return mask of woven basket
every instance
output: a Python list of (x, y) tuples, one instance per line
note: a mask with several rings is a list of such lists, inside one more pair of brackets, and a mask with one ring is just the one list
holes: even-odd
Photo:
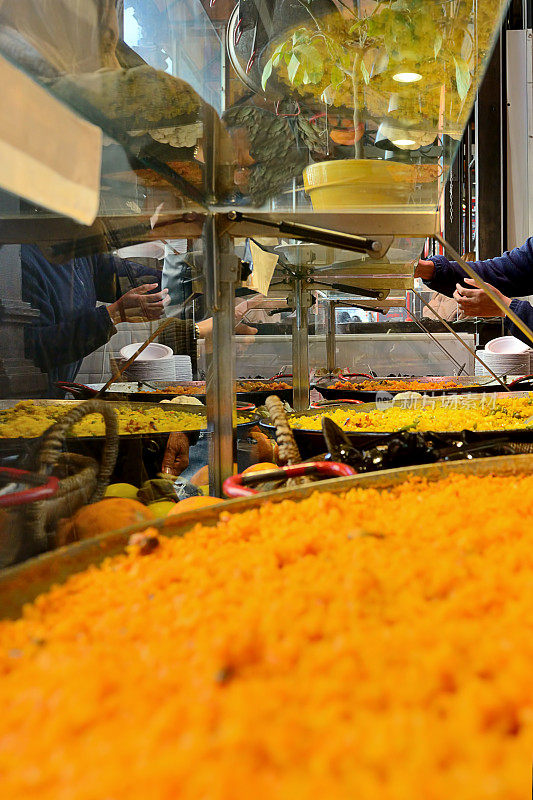
[[(34, 554), (56, 547), (55, 532), (58, 521), (73, 514), (83, 505), (101, 500), (104, 494), (116, 462), (119, 442), (117, 416), (111, 404), (97, 400), (88, 400), (63, 415), (59, 421), (46, 432), (36, 459), (37, 474), (45, 476), (52, 474), (59, 478), (59, 489), (53, 498), (27, 505), (21, 512), (23, 532)], [(104, 419), (106, 429), (105, 440), (100, 463), (91, 457), (63, 451), (65, 440), (70, 429), (85, 416), (94, 413), (100, 413)]]
[(0, 569), (10, 565), (24, 557), (23, 549), (26, 543), (21, 524), (22, 519), (21, 508), (31, 503), (43, 500), (54, 496), (59, 488), (59, 480), (54, 476), (43, 477), (21, 469), (6, 467), (0, 467)]

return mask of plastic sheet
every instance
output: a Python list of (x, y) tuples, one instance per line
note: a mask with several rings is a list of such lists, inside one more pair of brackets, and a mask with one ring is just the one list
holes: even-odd
[(103, 68), (116, 68), (120, 66), (115, 50), (118, 40), (118, 22), (114, 0), (29, 0), (0, 0), (0, 25), (15, 32), (27, 42), (57, 74), (89, 72)]

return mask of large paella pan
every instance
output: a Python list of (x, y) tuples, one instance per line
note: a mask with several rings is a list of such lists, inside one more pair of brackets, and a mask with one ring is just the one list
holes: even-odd
[(120, 532), (46, 556), (6, 573), (0, 581), (0, 605), (16, 616), (37, 586), (72, 578), (41, 597), (17, 621), (0, 623), (1, 770), (5, 795), (23, 800), (64, 796), (102, 797), (135, 800), (148, 796), (204, 797), (256, 797), (313, 797), (318, 785), (324, 797), (468, 799), (475, 784), (479, 797), (515, 800), (522, 795), (532, 736), (530, 677), (533, 647), (529, 629), (533, 609), (529, 520), (533, 499), (532, 458), (528, 457), (399, 471), (280, 492), (269, 497), (229, 503), (168, 528), (169, 538), (150, 533), (150, 555), (139, 542), (97, 568), (72, 577), (72, 572), (123, 550), (129, 534)]

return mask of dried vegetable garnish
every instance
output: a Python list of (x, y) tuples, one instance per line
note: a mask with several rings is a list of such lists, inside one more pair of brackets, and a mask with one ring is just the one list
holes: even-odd
[(530, 683), (533, 658), (533, 553), (530, 522), (533, 512), (533, 476), (483, 477), (455, 475), (434, 485), (412, 480), (389, 492), (354, 489), (344, 495), (316, 493), (301, 502), (268, 503), (239, 515), (223, 514), (217, 528), (196, 527), (182, 538), (159, 537), (155, 548), (133, 541), (129, 553), (80, 574), (38, 598), (19, 621), (0, 623), (0, 772), (3, 797), (21, 800), (101, 800), (199, 800), (313, 800), (317, 798), (379, 800), (520, 800), (527, 794), (533, 744), (533, 694)]

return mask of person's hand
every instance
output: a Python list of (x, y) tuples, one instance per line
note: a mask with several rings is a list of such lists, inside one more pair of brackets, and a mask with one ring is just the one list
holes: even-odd
[(420, 278), (423, 280), (430, 280), (433, 278), (435, 270), (435, 265), (433, 261), (420, 259), (415, 267), (414, 278)]
[[(466, 287), (456, 284), (456, 290), (453, 296), (457, 302), (463, 317), (503, 317), (504, 313), (483, 290), (477, 288), (474, 280), (470, 278), (465, 278), (465, 283), (468, 283), (472, 288)], [(511, 300), (491, 285), (487, 284), (492, 290), (502, 301), (509, 308)]]
[[(235, 307), (234, 314), (235, 326), (234, 330), (236, 334), (254, 336), (258, 329), (241, 321), (249, 311), (255, 308), (281, 308), (287, 305), (286, 300), (279, 299), (269, 299), (260, 294), (256, 294), (238, 303)], [(199, 338), (208, 340), (212, 337), (213, 321), (211, 317), (197, 323)]]
[(178, 476), (189, 466), (189, 449), (190, 445), (189, 440), (186, 434), (182, 432), (175, 432), (170, 434), (168, 439), (166, 448), (162, 463), (162, 473)]
[(238, 303), (235, 307), (235, 333), (242, 335), (255, 335), (257, 332), (257, 328), (248, 325), (242, 322), (243, 319), (249, 310), (258, 306), (261, 300), (266, 300), (260, 295), (256, 295), (248, 299), (244, 300)]
[[(260, 294), (256, 294), (238, 303), (235, 307), (234, 313), (235, 329), (235, 333), (246, 335), (255, 335), (258, 329), (241, 322), (249, 311), (257, 307), (268, 308), (277, 308), (287, 303), (283, 300), (270, 300)], [(213, 319), (210, 317), (196, 324), (199, 330), (200, 338), (208, 338), (212, 335)]]
[[(212, 336), (213, 326), (213, 318), (211, 317), (197, 323), (199, 338), (207, 340), (208, 345), (209, 347)], [(257, 333), (257, 328), (249, 326), (238, 321), (235, 328), (235, 333), (253, 336)]]
[(235, 318), (236, 324), (235, 333), (244, 334), (256, 333), (257, 330), (244, 323), (240, 322), (246, 315), (250, 311), (254, 309), (273, 310), (285, 309), (290, 310), (285, 299), (277, 298), (270, 299), (260, 294), (255, 294), (240, 302), (235, 308)]
[(133, 288), (127, 292), (114, 303), (106, 307), (114, 324), (121, 322), (137, 322), (149, 320), (159, 320), (163, 315), (165, 306), (171, 301), (167, 289), (150, 294), (152, 290), (158, 287), (157, 282), (152, 284), (146, 284)]

